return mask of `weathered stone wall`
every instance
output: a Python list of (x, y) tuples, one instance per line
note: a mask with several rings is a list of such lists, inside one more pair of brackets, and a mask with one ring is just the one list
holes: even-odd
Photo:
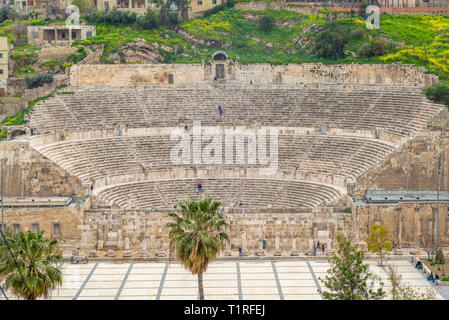
[(440, 186), (441, 190), (449, 190), (449, 175), (447, 174), (449, 166), (449, 160), (446, 155), (448, 140), (447, 133), (439, 131), (434, 132), (430, 131), (417, 134), (415, 138), (404, 145), (395, 153), (390, 156), (377, 166), (364, 175), (359, 178), (356, 184), (356, 194), (363, 194), (365, 189), (376, 190), (437, 190), (437, 158), (440, 153), (442, 157), (440, 171)]
[[(231, 242), (224, 252), (228, 254), (232, 251), (234, 256), (238, 251), (238, 247), (245, 249), (243, 242), (246, 238), (246, 247), (248, 254), (256, 254), (259, 240), (266, 240), (267, 246), (266, 251), (272, 254), (276, 247), (275, 240), (278, 236), (279, 248), (283, 255), (290, 255), (292, 251), (292, 239), (296, 239), (296, 247), (299, 252), (309, 252), (312, 248), (312, 243), (318, 240), (331, 248), (338, 233), (349, 234), (352, 219), (350, 214), (335, 211), (331, 208), (323, 208), (313, 209), (309, 208), (297, 213), (288, 213), (264, 212), (264, 210), (247, 210), (243, 213), (239, 212), (227, 213), (227, 218), (232, 225), (230, 230)], [(87, 251), (95, 249), (100, 250), (124, 250), (125, 239), (129, 238), (130, 249), (135, 256), (141, 256), (142, 243), (146, 241), (149, 254), (154, 257), (154, 254), (163, 251), (168, 255), (168, 229), (164, 225), (170, 221), (166, 213), (146, 210), (86, 210), (83, 228), (83, 237), (82, 241), (85, 245), (81, 249)]]
[[(327, 84), (358, 85), (383, 85), (406, 86), (425, 86), (438, 82), (437, 76), (425, 73), (424, 68), (400, 64), (378, 65), (361, 65), (357, 64), (343, 65), (303, 64), (275, 65), (265, 64), (243, 65), (235, 64), (231, 61), (225, 61), (225, 80), (229, 80), (233, 83), (252, 84), (270, 84), (315, 85), (320, 83)], [(173, 85), (186, 85), (210, 83), (214, 78), (216, 71), (212, 69), (213, 65), (224, 62), (214, 61), (214, 63), (173, 65), (164, 64), (144, 65), (74, 65), (70, 71), (70, 84), (75, 86), (86, 85), (164, 85), (169, 84), (169, 74), (173, 75)]]
[(40, 63), (44, 63), (49, 61), (62, 60), (66, 59), (66, 58), (78, 50), (77, 49), (76, 47), (43, 47), (39, 52), (39, 57), (38, 55), (39, 61)]
[[(369, 227), (375, 224), (386, 225), (389, 229), (391, 238), (404, 248), (419, 247), (418, 241), (424, 231), (434, 235), (436, 203), (402, 203), (396, 204), (352, 206), (352, 213), (346, 213), (340, 208), (305, 208), (301, 210), (249, 209), (244, 211), (233, 209), (226, 209), (225, 216), (231, 226), (228, 230), (231, 240), (224, 250), (224, 255), (238, 255), (238, 248), (242, 248), (245, 254), (254, 255), (259, 253), (259, 240), (266, 240), (265, 255), (279, 254), (288, 256), (293, 253), (311, 253), (313, 249), (312, 245), (318, 241), (326, 245), (327, 250), (335, 249), (337, 234), (343, 234), (353, 241), (364, 246)], [(142, 248), (146, 247), (148, 256), (153, 257), (158, 253), (163, 252), (168, 256), (169, 243), (168, 230), (164, 225), (170, 221), (166, 212), (147, 210), (97, 209), (84, 211), (84, 218), (79, 226), (73, 225), (73, 230), (64, 237), (79, 245), (84, 253), (94, 250), (105, 252), (110, 249), (122, 252), (129, 249), (134, 257), (142, 257)], [(449, 219), (448, 215), (449, 203), (441, 202), (439, 206), (438, 233), (439, 244), (444, 247), (449, 246)], [(125, 247), (128, 241), (129, 248)]]
[(66, 196), (75, 194), (79, 195), (83, 193), (83, 189), (79, 180), (51, 162), (29, 146), (27, 142), (11, 141), (0, 142), (0, 158), (8, 158), (4, 166), (4, 192), (5, 196)]
[(201, 81), (203, 77), (201, 65), (195, 64), (173, 65), (165, 64), (143, 65), (120, 65), (75, 65), (70, 68), (70, 84), (75, 86), (82, 85), (159, 85), (163, 84), (165, 85), (169, 83), (169, 74), (174, 75), (174, 84), (191, 84), (195, 82)]
[[(32, 231), (32, 223), (39, 223), (39, 230), (45, 230), (44, 236), (48, 237), (53, 237), (62, 239), (63, 250), (67, 245), (68, 249), (64, 254), (70, 254), (72, 250), (81, 244), (81, 227), (83, 219), (83, 208), (76, 208), (72, 205), (71, 207), (61, 208), (29, 208), (5, 208), (4, 214), (6, 227), (13, 230), (14, 224), (19, 224), (21, 230), (26, 231)], [(61, 235), (54, 235), (54, 223), (59, 223)]]
[(0, 98), (1, 103), (0, 106), (0, 121), (2, 121), (6, 118), (16, 114), (21, 111), (25, 108), (25, 103), (23, 102), (21, 98), (5, 97), (1, 97), (3, 98)]
[(57, 86), (64, 84), (68, 84), (69, 77), (66, 75), (55, 75), (53, 78), (53, 82), (47, 83), (40, 87), (32, 89), (27, 89), (25, 78), (12, 78), (8, 79), (8, 95), (13, 96), (22, 96), (22, 97), (26, 106), (29, 100), (30, 101), (37, 98), (37, 97), (41, 97), (49, 94), (55, 90)]
[[(353, 206), (352, 210), (354, 221), (354, 225), (358, 226), (355, 230), (354, 237), (360, 241), (364, 241), (368, 235), (369, 227), (374, 224), (386, 225), (390, 232), (390, 236), (400, 245), (404, 247), (419, 247), (419, 239), (423, 233), (429, 233), (434, 237), (435, 227), (436, 211), (437, 203), (401, 203), (396, 205), (375, 205)], [(446, 247), (449, 246), (449, 203), (439, 203), (438, 227), (438, 234), (439, 244)]]

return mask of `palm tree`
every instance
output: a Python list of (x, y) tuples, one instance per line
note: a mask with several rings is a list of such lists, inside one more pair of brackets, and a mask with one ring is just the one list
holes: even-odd
[(203, 275), (209, 264), (215, 259), (217, 254), (224, 248), (225, 242), (229, 237), (225, 230), (229, 225), (218, 211), (221, 203), (209, 198), (198, 201), (190, 197), (187, 201), (178, 204), (181, 210), (180, 214), (172, 212), (168, 215), (175, 221), (165, 224), (171, 229), (169, 233), (170, 243), (170, 255), (175, 251), (177, 257), (186, 269), (190, 270), (192, 274), (198, 274), (198, 284), (200, 299), (204, 301)]
[(35, 300), (41, 296), (47, 298), (55, 288), (62, 284), (62, 274), (56, 265), (63, 260), (61, 253), (57, 251), (59, 241), (55, 239), (48, 239), (43, 236), (44, 230), (38, 233), (18, 231), (13, 237), (8, 237), (7, 242), (14, 257), (12, 257), (4, 243), (0, 248), (0, 274), (6, 274), (5, 286), (6, 290), (11, 289), (14, 294), (27, 300)]

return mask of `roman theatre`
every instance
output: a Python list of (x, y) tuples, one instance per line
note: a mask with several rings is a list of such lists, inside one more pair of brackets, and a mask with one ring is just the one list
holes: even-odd
[[(84, 254), (141, 257), (168, 256), (167, 212), (177, 210), (176, 204), (188, 197), (212, 197), (224, 204), (226, 217), (231, 224), (231, 240), (223, 254), (237, 256), (241, 247), (244, 255), (288, 256), (309, 252), (317, 240), (333, 250), (337, 234), (345, 234), (356, 242), (363, 244), (370, 225), (380, 223), (388, 226), (401, 248), (416, 247), (421, 234), (435, 232), (435, 214), (438, 206), (438, 230), (440, 245), (449, 246), (448, 183), (446, 150), (448, 112), (445, 106), (431, 103), (422, 93), (423, 87), (438, 82), (437, 77), (426, 73), (424, 69), (401, 64), (381, 65), (264, 64), (244, 65), (227, 58), (226, 52), (217, 52), (212, 62), (183, 65), (75, 65), (70, 69), (68, 85), (35, 105), (29, 125), (18, 134), (12, 129), (8, 133), (10, 140), (1, 143), (1, 158), (6, 158), (4, 165), (4, 201), (6, 225), (11, 229), (46, 230), (46, 236), (62, 238), (67, 255), (77, 248)], [(244, 152), (237, 152), (235, 144), (230, 150), (234, 161), (225, 161), (225, 151), (219, 163), (172, 162), (171, 151), (180, 142), (171, 138), (173, 131), (182, 132), (186, 138), (194, 138), (194, 121), (201, 121), (201, 129), (215, 128), (224, 134), (228, 130), (278, 132), (275, 141), (267, 134), (266, 145), (257, 144), (258, 152), (278, 152), (277, 171), (264, 175), (260, 169), (269, 165), (247, 160), (255, 145), (249, 137), (242, 137)], [(210, 142), (204, 138), (188, 153), (203, 152)], [(200, 182), (204, 188), (201, 194), (197, 187)]]

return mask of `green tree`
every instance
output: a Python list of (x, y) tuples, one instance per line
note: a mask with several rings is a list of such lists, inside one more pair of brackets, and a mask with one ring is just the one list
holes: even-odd
[(59, 240), (46, 238), (43, 236), (44, 230), (38, 233), (18, 231), (15, 235), (7, 238), (7, 242), (13, 255), (12, 257), (4, 242), (0, 248), (1, 255), (0, 260), (0, 274), (6, 275), (5, 285), (5, 289), (10, 290), (17, 296), (29, 300), (34, 300), (41, 296), (48, 298), (52, 291), (62, 284), (62, 274), (57, 265), (63, 259), (58, 249)]
[(325, 58), (338, 59), (344, 57), (344, 48), (349, 40), (349, 29), (335, 22), (327, 22), (321, 31), (319, 31), (315, 38), (314, 51), (317, 55), (317, 56)]
[(275, 21), (273, 17), (272, 16), (264, 15), (265, 16), (261, 16), (258, 21), (259, 27), (265, 32), (271, 32), (274, 27), (275, 23)]
[(380, 39), (373, 39), (371, 42), (363, 44), (359, 50), (357, 54), (361, 57), (368, 57), (384, 55), (386, 53), (387, 49), (387, 44), (384, 40)]
[(383, 265), (383, 260), (387, 251), (391, 251), (393, 248), (393, 244), (390, 240), (388, 234), (388, 230), (387, 226), (379, 225), (372, 225), (370, 228), (369, 235), (366, 240), (368, 248), (368, 250), (375, 253), (379, 255), (380, 261), (380, 265)]
[(369, 5), (369, 1), (367, 0), (361, 0), (359, 3), (359, 16), (364, 19), (366, 18), (366, 9)]
[(444, 268), (445, 260), (443, 252), (441, 248), (439, 248), (435, 256), (435, 263), (439, 264), (438, 265), (438, 270), (440, 270), (440, 265), (442, 265), (443, 269), (443, 274), (445, 274), (444, 272)]
[(169, 213), (169, 217), (173, 219), (173, 222), (167, 223), (166, 227), (170, 228), (169, 236), (170, 240), (170, 255), (175, 252), (177, 257), (182, 264), (194, 274), (198, 275), (198, 285), (200, 296), (200, 300), (204, 300), (203, 275), (209, 265), (216, 257), (219, 252), (223, 250), (225, 242), (229, 237), (225, 230), (229, 226), (222, 215), (218, 211), (221, 203), (208, 198), (198, 201), (190, 197), (187, 201), (178, 204), (181, 210), (180, 214), (173, 212)]
[(331, 291), (320, 291), (326, 300), (368, 300), (381, 299), (385, 294), (382, 288), (384, 284), (379, 280), (379, 288), (375, 291), (374, 286), (378, 277), (369, 272), (369, 265), (363, 263), (364, 257), (364, 252), (358, 249), (357, 245), (352, 245), (350, 241), (343, 235), (337, 235), (338, 249), (329, 260), (331, 267), (327, 272), (325, 279), (321, 279), (324, 283), (325, 287)]
[(438, 83), (431, 86), (427, 87), (424, 89), (424, 93), (427, 97), (428, 98), (434, 102), (444, 104), (448, 106), (449, 108), (449, 82), (444, 82), (442, 83)]
[(86, 0), (72, 0), (72, 5), (76, 5), (74, 6), (78, 7), (80, 13), (85, 13), (89, 7), (89, 2)]

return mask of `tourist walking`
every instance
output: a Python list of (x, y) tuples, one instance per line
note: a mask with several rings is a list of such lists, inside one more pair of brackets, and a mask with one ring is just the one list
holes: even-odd
[(222, 108), (219, 104), (218, 108), (220, 116), (222, 116), (223, 112)]
[(197, 183), (199, 184), (197, 185), (199, 193), (202, 193), (202, 184), (201, 183)]
[(322, 254), (325, 255), (325, 247), (323, 243), (321, 247), (322, 251)]

